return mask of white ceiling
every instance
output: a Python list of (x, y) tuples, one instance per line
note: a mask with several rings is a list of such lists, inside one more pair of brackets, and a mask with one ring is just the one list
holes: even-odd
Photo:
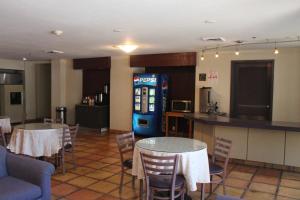
[[(124, 54), (111, 46), (122, 43), (128, 40), (141, 46), (134, 54), (195, 51), (205, 47), (220, 45), (220, 43), (206, 43), (201, 40), (202, 37), (215, 37), (222, 36), (227, 40), (223, 45), (230, 44), (237, 40), (253, 41), (252, 37), (256, 35), (255, 41), (291, 39), (296, 39), (300, 34), (300, 0), (295, 0), (105, 0), (0, 0), (0, 57), (19, 59), (30, 54), (31, 59), (47, 59), (59, 56), (73, 58), (107, 56)], [(65, 55), (51, 55), (44, 52), (52, 49), (64, 51)], [(49, 34), (54, 29), (64, 30), (64, 34), (59, 37)], [(218, 22), (211, 24), (205, 24), (204, 20), (215, 20)], [(113, 29), (123, 29), (120, 33), (113, 32)], [(300, 45), (299, 43), (293, 45)]]

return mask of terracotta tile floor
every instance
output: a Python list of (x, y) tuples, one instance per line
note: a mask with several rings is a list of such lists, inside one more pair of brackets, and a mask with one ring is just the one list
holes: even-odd
[[(52, 200), (58, 199), (79, 200), (91, 200), (138, 199), (139, 191), (138, 181), (136, 183), (136, 189), (132, 189), (131, 184), (131, 177), (128, 176), (124, 178), (124, 183), (123, 192), (119, 194), (120, 167), (118, 150), (115, 140), (115, 134), (111, 133), (104, 136), (97, 135), (95, 131), (87, 130), (81, 130), (78, 135), (76, 146), (76, 159), (78, 167), (73, 170), (71, 163), (67, 163), (67, 173), (63, 176), (58, 168), (56, 173), (52, 178)], [(229, 168), (228, 177), (226, 183), (226, 191), (227, 195), (238, 197), (245, 199), (258, 200), (287, 200), (300, 199), (300, 173), (296, 173), (277, 170), (258, 167), (253, 167), (242, 165), (230, 164)], [(208, 196), (207, 199), (215, 199), (216, 194), (223, 194), (223, 188), (214, 186), (212, 195)], [(200, 199), (200, 191), (190, 193), (192, 199)], [(208, 185), (206, 189), (208, 192)]]

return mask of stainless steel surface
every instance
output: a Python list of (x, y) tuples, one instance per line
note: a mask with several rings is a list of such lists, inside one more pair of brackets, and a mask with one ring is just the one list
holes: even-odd
[(192, 101), (188, 100), (172, 100), (171, 107), (171, 111), (176, 112), (184, 112), (189, 113), (187, 112), (192, 112), (192, 105), (191, 107)]
[(199, 97), (200, 103), (200, 109), (199, 109), (201, 113), (208, 113), (210, 109), (211, 103), (211, 87), (204, 87), (200, 88), (200, 99)]

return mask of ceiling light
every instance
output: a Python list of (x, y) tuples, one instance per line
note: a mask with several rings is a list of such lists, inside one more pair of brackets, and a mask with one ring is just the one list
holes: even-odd
[(204, 56), (204, 50), (202, 50), (202, 54), (200, 58), (201, 62), (202, 61), (205, 59)]
[(134, 51), (134, 50), (138, 48), (138, 46), (136, 45), (126, 44), (122, 44), (124, 45), (117, 45), (116, 47), (120, 49), (126, 53), (130, 53)]
[(22, 60), (25, 61), (28, 59), (25, 57), (23, 57)]
[(52, 54), (63, 54), (64, 52), (63, 51), (55, 50), (49, 50), (51, 51), (47, 51), (47, 53)]
[(279, 50), (277, 48), (276, 41), (275, 43), (274, 54), (277, 54), (275, 55), (279, 54)]
[(215, 58), (218, 58), (219, 57), (218, 50), (217, 48), (215, 55)]
[(238, 57), (239, 53), (238, 46), (236, 46), (235, 55), (237, 55)]
[(51, 31), (52, 34), (58, 36), (62, 35), (63, 33), (63, 31), (61, 30), (55, 30)]
[(205, 20), (204, 22), (205, 24), (209, 24), (216, 23), (218, 21), (214, 20)]

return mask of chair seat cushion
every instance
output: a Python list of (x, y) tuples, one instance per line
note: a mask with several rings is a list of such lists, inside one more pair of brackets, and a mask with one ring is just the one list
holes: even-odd
[(133, 161), (131, 159), (127, 159), (129, 160), (125, 160), (123, 163), (123, 166), (128, 167), (126, 168), (132, 169), (132, 165)]
[(209, 166), (210, 174), (218, 174), (224, 172), (224, 168), (216, 164), (212, 163), (210, 163)]
[[(157, 179), (151, 178), (151, 176), (149, 181), (150, 183), (150, 187), (160, 188), (164, 188), (165, 189), (170, 188), (170, 179), (161, 178)], [(181, 186), (183, 185), (185, 180), (183, 176), (181, 175), (177, 175), (176, 177), (175, 186), (176, 188)]]
[(14, 177), (7, 176), (5, 177), (0, 178), (0, 199), (11, 200), (31, 200), (38, 199), (41, 197), (42, 193), (40, 187), (37, 186), (28, 182), (26, 182), (22, 180), (14, 178)]

